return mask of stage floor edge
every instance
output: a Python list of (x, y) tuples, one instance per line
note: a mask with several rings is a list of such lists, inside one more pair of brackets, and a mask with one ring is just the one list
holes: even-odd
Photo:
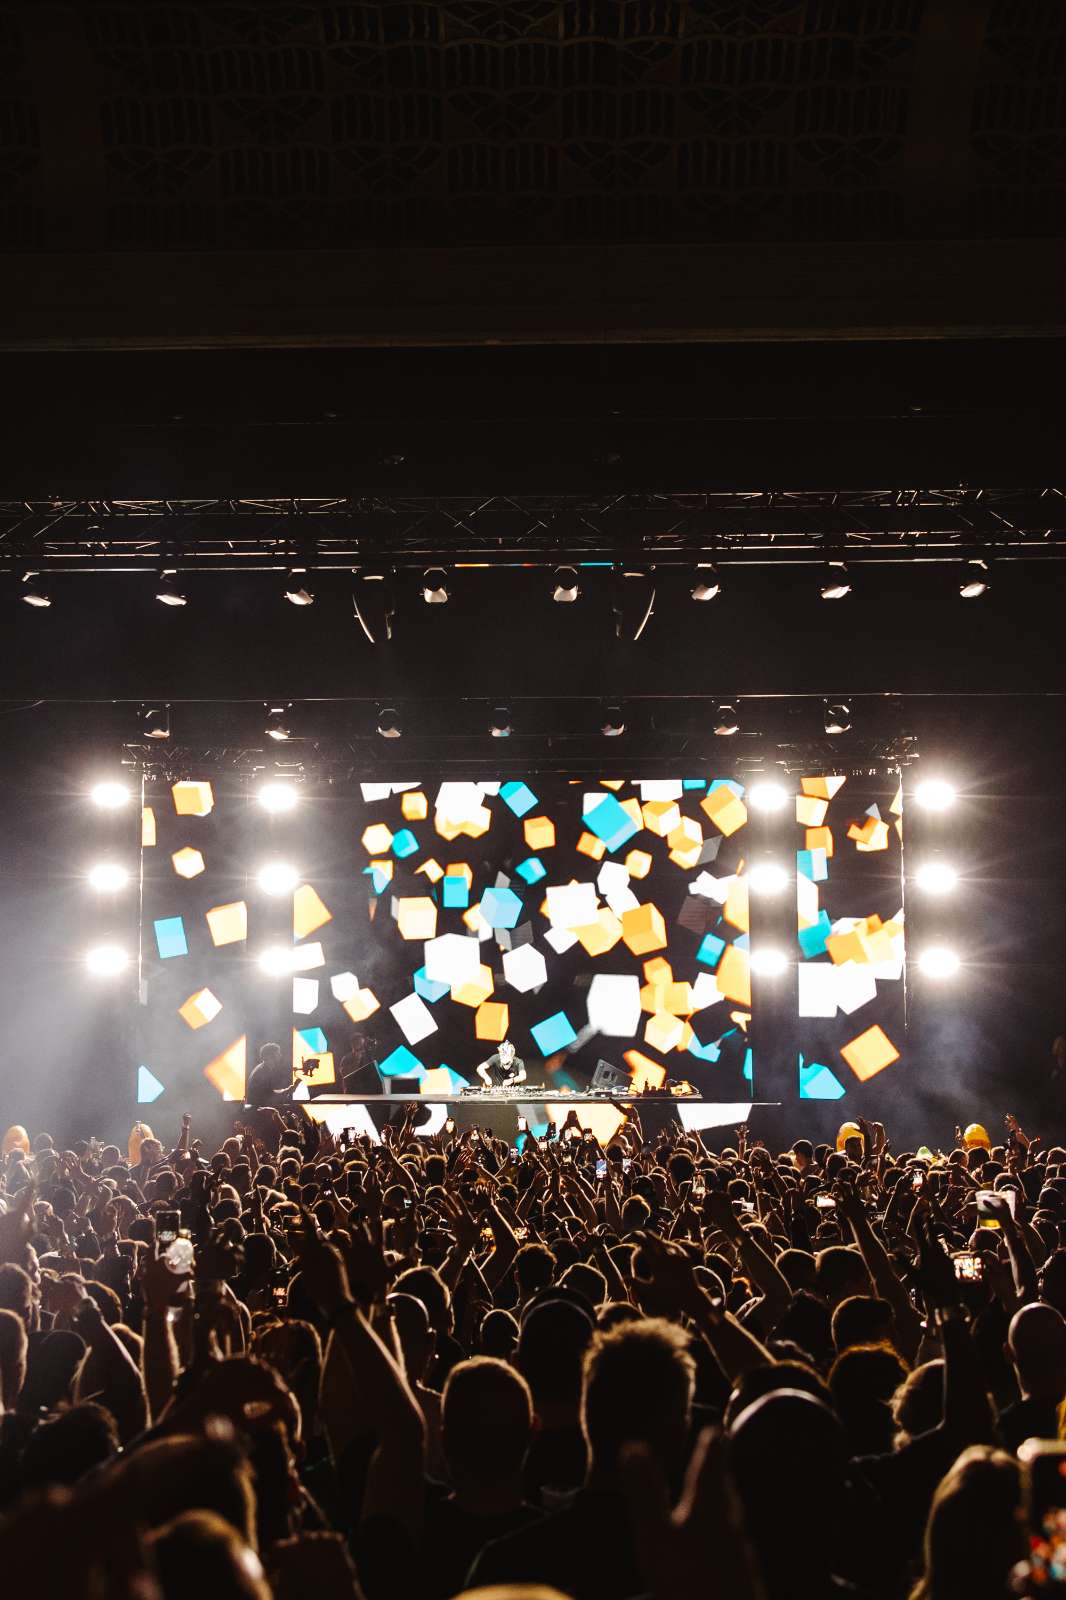
[(477, 1126), (512, 1142), (517, 1135), (520, 1116), (536, 1129), (562, 1122), (572, 1109), (580, 1125), (591, 1131), (605, 1144), (623, 1123), (626, 1105), (638, 1105), (645, 1130), (677, 1120), (688, 1133), (746, 1124), (753, 1110), (780, 1108), (780, 1102), (714, 1102), (652, 1097), (616, 1101), (584, 1100), (574, 1096), (554, 1101), (479, 1101), (474, 1099), (429, 1097), (408, 1100), (386, 1096), (367, 1097), (361, 1100), (340, 1096), (324, 1096), (300, 1104), (312, 1121), (325, 1124), (334, 1136), (346, 1131), (380, 1141), (380, 1128), (405, 1104), (424, 1105), (427, 1119), (414, 1129), (418, 1137), (430, 1137), (441, 1131), (449, 1117), (460, 1126)]

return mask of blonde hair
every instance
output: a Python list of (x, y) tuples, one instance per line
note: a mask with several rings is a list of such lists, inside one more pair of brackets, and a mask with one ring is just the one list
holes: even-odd
[(23, 1126), (16, 1124), (9, 1126), (3, 1137), (2, 1144), (2, 1154), (6, 1155), (15, 1149), (20, 1149), (26, 1156), (31, 1153), (30, 1141), (26, 1130)]
[(131, 1166), (139, 1165), (141, 1146), (146, 1139), (155, 1138), (148, 1123), (138, 1121), (134, 1124), (129, 1135), (128, 1146), (128, 1159)]

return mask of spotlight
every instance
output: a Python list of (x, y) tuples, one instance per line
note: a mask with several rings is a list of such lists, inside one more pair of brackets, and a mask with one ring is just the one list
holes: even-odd
[(265, 706), (267, 717), (264, 729), (265, 736), (277, 742), (286, 742), (292, 737), (291, 720), (291, 704), (281, 705), (269, 705)]
[(736, 735), (739, 731), (740, 724), (737, 708), (733, 703), (724, 702), (718, 704), (715, 714), (714, 732), (716, 736), (726, 737)]
[(782, 784), (772, 780), (759, 780), (751, 786), (747, 794), (747, 802), (749, 809), (767, 813), (779, 811), (786, 806), (788, 799), (788, 792)]
[(601, 731), (604, 737), (618, 737), (625, 733), (625, 719), (622, 707), (615, 702), (603, 705), (601, 721)]
[(773, 977), (782, 974), (788, 966), (787, 956), (781, 950), (770, 947), (753, 949), (750, 956), (750, 968), (753, 973), (763, 976)]
[(402, 737), (402, 724), (400, 714), (395, 707), (385, 706), (379, 709), (377, 720), (377, 732), (384, 738), (394, 739)]
[(721, 592), (721, 581), (717, 566), (713, 563), (699, 563), (689, 592), (693, 601), (706, 602), (715, 599)]
[(300, 567), (293, 567), (288, 570), (283, 596), (285, 600), (293, 606), (306, 607), (314, 603), (314, 593), (305, 586), (306, 568)]
[(511, 736), (512, 731), (510, 710), (506, 707), (497, 705), (492, 711), (489, 730), (492, 738), (506, 738)]
[(352, 596), (353, 612), (367, 639), (372, 645), (392, 640), (395, 609), (394, 590), (391, 573), (364, 571), (356, 574), (353, 584)]
[(448, 602), (450, 597), (447, 573), (443, 568), (436, 567), (426, 569), (422, 577), (422, 598), (426, 604), (444, 604)]
[(141, 715), (144, 737), (162, 741), (170, 738), (170, 707), (167, 705), (162, 707), (150, 707), (143, 710)]
[(934, 894), (948, 893), (956, 887), (959, 875), (949, 863), (934, 860), (923, 864), (915, 874), (915, 884), (923, 891)]
[(101, 862), (94, 866), (88, 874), (89, 885), (95, 890), (102, 893), (114, 893), (126, 887), (130, 876), (128, 870), (119, 863)]
[(918, 955), (917, 965), (923, 975), (935, 980), (944, 980), (955, 976), (959, 970), (961, 963), (956, 953), (946, 946), (933, 946), (927, 948)]
[(298, 798), (296, 788), (290, 783), (277, 781), (264, 784), (257, 792), (258, 803), (267, 811), (276, 814), (290, 811), (296, 806)]
[(257, 882), (261, 891), (272, 896), (279, 896), (291, 892), (300, 880), (300, 874), (295, 868), (285, 862), (271, 862), (262, 867), (257, 876)]
[(161, 571), (157, 586), (155, 597), (159, 603), (172, 607), (184, 607), (187, 603), (187, 596), (178, 586), (176, 582), (176, 575), (173, 569)]
[(130, 791), (127, 785), (117, 781), (101, 781), (91, 788), (89, 796), (93, 804), (102, 809), (119, 809), (130, 800)]
[(824, 732), (830, 736), (843, 734), (849, 731), (851, 727), (851, 718), (850, 705), (845, 702), (825, 701), (824, 706)]
[(831, 561), (826, 563), (825, 573), (820, 588), (820, 595), (823, 600), (828, 601), (840, 600), (848, 596), (852, 591), (852, 585), (846, 563), (842, 561)]
[(973, 559), (966, 562), (959, 583), (959, 593), (961, 598), (969, 600), (981, 597), (987, 593), (991, 586), (987, 561), (980, 559)]
[(85, 955), (85, 964), (91, 975), (99, 977), (113, 977), (124, 971), (128, 963), (128, 956), (121, 947), (109, 944), (92, 947)]
[(580, 597), (580, 591), (578, 572), (571, 566), (560, 566), (555, 569), (553, 576), (553, 584), (552, 599), (557, 603), (573, 603)]
[(656, 592), (652, 574), (641, 568), (626, 569), (615, 570), (612, 597), (616, 637), (634, 642), (639, 639), (653, 614)]
[(749, 875), (749, 884), (752, 891), (761, 894), (779, 894), (789, 885), (789, 873), (780, 863), (773, 861), (762, 861), (752, 866)]
[(945, 811), (953, 805), (957, 797), (957, 793), (953, 785), (942, 779), (925, 779), (918, 783), (914, 791), (914, 798), (917, 804), (924, 809), (934, 811)]
[(296, 951), (292, 948), (278, 945), (266, 948), (257, 957), (258, 966), (267, 975), (277, 977), (289, 975), (295, 970)]
[(34, 572), (28, 572), (23, 575), (21, 597), (22, 601), (28, 605), (37, 608), (49, 608), (52, 604), (51, 597), (38, 581), (38, 574)]

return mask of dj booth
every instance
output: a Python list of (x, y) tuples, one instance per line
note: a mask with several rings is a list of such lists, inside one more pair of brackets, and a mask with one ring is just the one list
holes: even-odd
[(642, 1094), (600, 1091), (556, 1094), (549, 1099), (545, 1087), (525, 1084), (517, 1088), (475, 1090), (450, 1096), (412, 1093), (355, 1096), (320, 1092), (299, 1101), (312, 1121), (326, 1124), (334, 1135), (347, 1131), (379, 1140), (381, 1127), (401, 1119), (406, 1106), (417, 1106), (415, 1133), (426, 1138), (442, 1130), (449, 1119), (459, 1127), (477, 1126), (512, 1143), (527, 1126), (539, 1131), (551, 1124), (560, 1126), (572, 1111), (581, 1127), (590, 1131), (605, 1145), (636, 1108), (646, 1135), (676, 1121), (687, 1131), (701, 1131), (744, 1124), (759, 1103), (706, 1101), (698, 1095)]

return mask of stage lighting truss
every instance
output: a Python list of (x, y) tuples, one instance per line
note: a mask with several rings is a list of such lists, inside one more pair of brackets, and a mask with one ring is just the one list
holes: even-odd
[(639, 640), (654, 612), (656, 589), (653, 572), (643, 568), (625, 566), (614, 571), (612, 589), (612, 607), (614, 615), (616, 637), (633, 643)]
[(287, 573), (283, 593), (284, 599), (295, 607), (310, 607), (314, 602), (314, 593), (308, 586), (307, 569), (303, 567), (291, 567)]
[(490, 719), (489, 730), (491, 737), (499, 739), (511, 737), (512, 731), (512, 722), (510, 710), (505, 706), (500, 705), (493, 708)]
[(621, 705), (616, 702), (604, 703), (601, 716), (601, 732), (604, 737), (618, 737), (624, 734), (626, 725), (624, 711)]
[(428, 605), (446, 604), (451, 599), (447, 573), (442, 567), (427, 568), (422, 575), (421, 591), (423, 601)]
[(740, 721), (737, 706), (730, 702), (720, 702), (716, 708), (714, 720), (714, 732), (717, 737), (730, 737), (736, 735), (740, 728)]
[(178, 608), (186, 606), (188, 602), (188, 597), (178, 584), (177, 579), (176, 568), (165, 568), (160, 572), (155, 591), (155, 598), (159, 603), (171, 608)]
[(852, 725), (850, 704), (846, 702), (828, 700), (824, 701), (824, 712), (823, 723), (826, 736), (836, 736), (844, 734), (850, 731)]
[(990, 591), (991, 583), (988, 561), (980, 558), (973, 558), (966, 562), (959, 581), (959, 594), (962, 599), (971, 600), (985, 596)]
[(144, 737), (156, 741), (168, 740), (171, 734), (170, 705), (166, 705), (159, 707), (146, 707), (142, 709), (141, 716), (142, 730)]
[(556, 568), (553, 574), (552, 598), (555, 603), (566, 604), (577, 602), (581, 592), (577, 570), (571, 566), (561, 566)]
[(264, 708), (266, 715), (264, 735), (276, 743), (283, 743), (292, 739), (292, 704), (275, 704), (265, 703)]
[(699, 602), (708, 602), (718, 597), (721, 592), (721, 578), (718, 567), (715, 563), (698, 563), (690, 585), (690, 595), (693, 600)]
[(355, 574), (353, 579), (352, 600), (354, 615), (369, 642), (376, 645), (392, 641), (395, 613), (394, 581), (391, 571), (365, 570)]
[(20, 595), (21, 601), (31, 607), (37, 609), (49, 608), (53, 602), (50, 594), (41, 583), (37, 572), (26, 572), (23, 577)]
[(377, 713), (376, 725), (378, 734), (383, 738), (390, 739), (399, 739), (402, 735), (402, 721), (399, 711), (393, 706), (382, 706)]
[(827, 562), (820, 586), (820, 598), (825, 601), (833, 601), (842, 600), (852, 593), (853, 586), (847, 565), (843, 560), (832, 560)]

